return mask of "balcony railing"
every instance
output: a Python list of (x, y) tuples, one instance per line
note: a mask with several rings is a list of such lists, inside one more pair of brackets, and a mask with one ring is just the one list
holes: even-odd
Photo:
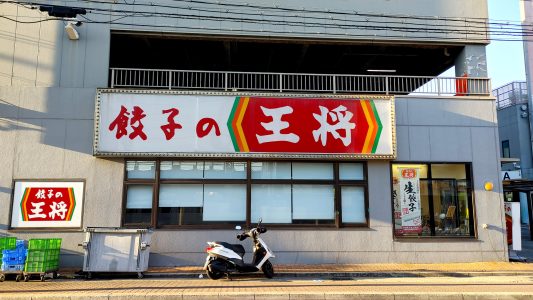
[(375, 75), (317, 74), (287, 73), (234, 72), (212, 71), (180, 70), (112, 68), (111, 68), (111, 88), (145, 88), (177, 90), (182, 89), (205, 90), (236, 91), (292, 92), (321, 93), (374, 93), (390, 95), (414, 95), (418, 94), (444, 96), (489, 96), (491, 92), (491, 83), (489, 78), (457, 77), (401, 76)]

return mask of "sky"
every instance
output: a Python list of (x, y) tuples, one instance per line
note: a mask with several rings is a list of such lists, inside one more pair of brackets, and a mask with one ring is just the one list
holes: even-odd
[[(492, 85), (493, 89), (504, 85), (513, 81), (525, 81), (525, 72), (523, 52), (523, 46), (522, 42), (512, 41), (492, 41), (486, 49), (487, 53), (487, 68), (489, 77), (492, 79)], [(489, 8), (489, 18), (491, 21), (498, 20), (505, 20), (520, 21), (520, 0), (488, 0)]]

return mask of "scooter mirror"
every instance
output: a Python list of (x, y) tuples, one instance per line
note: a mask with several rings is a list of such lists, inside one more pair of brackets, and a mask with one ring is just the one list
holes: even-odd
[(241, 230), (242, 228), (242, 227), (237, 225), (235, 228), (237, 230)]

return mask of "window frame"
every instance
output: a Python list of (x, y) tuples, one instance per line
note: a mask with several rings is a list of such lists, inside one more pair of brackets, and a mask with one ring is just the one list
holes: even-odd
[[(332, 224), (268, 224), (268, 228), (289, 229), (318, 229), (369, 228), (369, 212), (368, 169), (366, 161), (349, 161), (341, 160), (337, 161), (325, 160), (316, 161), (302, 160), (265, 160), (247, 159), (240, 160), (232, 159), (210, 159), (188, 158), (160, 158), (156, 159), (126, 158), (124, 162), (124, 173), (121, 218), (121, 226), (127, 228), (137, 227), (141, 226), (169, 230), (198, 229), (232, 229), (237, 225), (250, 227), (258, 221), (251, 219), (251, 190), (253, 184), (319, 184), (332, 185), (334, 189), (334, 219)], [(246, 184), (246, 222), (224, 221), (209, 224), (165, 225), (158, 225), (159, 192), (161, 184)], [(161, 161), (200, 161), (209, 162), (244, 162), (246, 166), (246, 177), (242, 179), (206, 179), (202, 178), (186, 179), (161, 179), (160, 165)], [(333, 179), (252, 179), (252, 170), (251, 165), (256, 162), (282, 162), (295, 163), (299, 162), (328, 163), (332, 164)], [(127, 189), (128, 185), (152, 185), (153, 189), (151, 216), (151, 224), (137, 223), (125, 223), (126, 217)], [(342, 186), (351, 186), (362, 187), (364, 191), (365, 223), (342, 223), (341, 190)], [(126, 164), (130, 160), (154, 161), (156, 166), (154, 179), (129, 179), (127, 175)], [(363, 180), (340, 180), (339, 164), (348, 163), (361, 164), (363, 168)]]
[[(421, 239), (474, 239), (478, 240), (477, 223), (477, 219), (474, 188), (473, 186), (474, 182), (472, 162), (461, 162), (419, 161), (391, 161), (389, 165), (390, 183), (390, 190), (391, 218), (392, 222), (391, 231), (394, 240)], [(393, 192), (393, 178), (392, 167), (396, 164), (412, 164), (427, 165), (427, 178), (423, 178), (428, 181), (428, 197), (430, 198), (428, 202), (430, 213), (430, 223), (431, 235), (427, 236), (404, 236), (396, 235), (394, 223), (394, 201), (392, 196)], [(466, 181), (470, 183), (466, 187), (468, 200), (470, 199), (467, 204), (469, 212), (469, 226), (470, 236), (465, 236), (450, 235), (448, 236), (435, 234), (435, 222), (433, 196), (433, 182), (431, 166), (434, 165), (449, 165), (447, 164), (454, 165), (461, 164), (465, 166)], [(434, 178), (438, 180), (443, 178)]]

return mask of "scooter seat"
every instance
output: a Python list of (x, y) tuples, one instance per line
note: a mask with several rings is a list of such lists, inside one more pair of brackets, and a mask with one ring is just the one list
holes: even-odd
[(228, 244), (230, 243), (216, 241), (215, 243), (219, 244), (235, 252), (242, 257), (244, 256), (245, 252), (245, 250), (243, 246), (239, 244)]

